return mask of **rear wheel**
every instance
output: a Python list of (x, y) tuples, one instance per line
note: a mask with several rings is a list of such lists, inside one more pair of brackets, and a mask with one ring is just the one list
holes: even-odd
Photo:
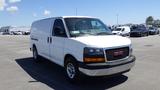
[(38, 54), (36, 47), (34, 45), (33, 50), (33, 60), (34, 58), (35, 62), (39, 62), (40, 60), (40, 56)]

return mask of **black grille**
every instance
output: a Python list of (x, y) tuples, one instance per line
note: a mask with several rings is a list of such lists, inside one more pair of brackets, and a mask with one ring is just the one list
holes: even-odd
[(129, 56), (129, 47), (123, 47), (123, 48), (109, 49), (104, 52), (106, 52), (106, 56), (108, 61), (112, 61), (125, 58), (128, 56)]

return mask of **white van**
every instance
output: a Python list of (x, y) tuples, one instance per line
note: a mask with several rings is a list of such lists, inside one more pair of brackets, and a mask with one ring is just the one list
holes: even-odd
[(134, 66), (135, 62), (135, 56), (132, 55), (132, 47), (131, 40), (125, 37), (118, 36), (112, 35), (111, 31), (107, 28), (105, 24), (98, 19), (97, 18), (80, 16), (64, 16), (62, 17), (56, 17), (40, 20), (33, 23), (31, 28), (30, 43), (30, 47), (33, 52), (33, 57), (35, 61), (39, 61), (39, 57), (43, 57), (65, 68), (67, 78), (71, 81), (75, 81), (79, 79), (81, 75), (96, 76), (103, 76), (108, 75), (121, 74), (128, 71)]
[(128, 36), (129, 35), (131, 30), (130, 31), (130, 27), (126, 26), (120, 26), (122, 27), (117, 27), (116, 29), (111, 32), (115, 35), (117, 35)]

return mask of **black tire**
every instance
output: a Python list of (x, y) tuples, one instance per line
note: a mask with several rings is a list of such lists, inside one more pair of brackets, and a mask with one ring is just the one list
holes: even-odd
[(146, 32), (146, 36), (149, 36), (148, 32), (147, 34)]
[(32, 52), (33, 54), (33, 58), (35, 62), (40, 62), (40, 55), (39, 57), (38, 52), (35, 46), (34, 46)]
[(144, 36), (142, 32), (140, 35), (140, 37), (143, 37)]
[(82, 78), (81, 74), (78, 68), (78, 66), (75, 59), (72, 57), (68, 57), (67, 59), (66, 57), (65, 66), (65, 72), (67, 80), (71, 82), (72, 83), (74, 83), (80, 81)]

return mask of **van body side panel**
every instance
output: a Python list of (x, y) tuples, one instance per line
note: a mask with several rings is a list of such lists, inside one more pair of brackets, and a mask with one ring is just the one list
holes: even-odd
[(40, 55), (46, 58), (49, 58), (50, 56), (50, 43), (48, 41), (48, 37), (50, 37), (51, 33), (52, 32), (50, 32), (53, 25), (53, 23), (54, 19), (46, 19), (38, 21), (33, 24), (31, 34), (31, 38), (36, 39), (37, 39), (37, 41), (33, 40), (33, 42), (36, 46), (39, 56)]
[(85, 46), (86, 48), (86, 45), (72, 39), (69, 39), (65, 41), (64, 54), (64, 55), (69, 54), (73, 56), (74, 56), (74, 58), (80, 62), (83, 62), (83, 51)]
[(130, 28), (128, 27), (123, 27), (124, 29), (125, 30), (121, 33), (124, 34), (129, 34), (130, 32)]

